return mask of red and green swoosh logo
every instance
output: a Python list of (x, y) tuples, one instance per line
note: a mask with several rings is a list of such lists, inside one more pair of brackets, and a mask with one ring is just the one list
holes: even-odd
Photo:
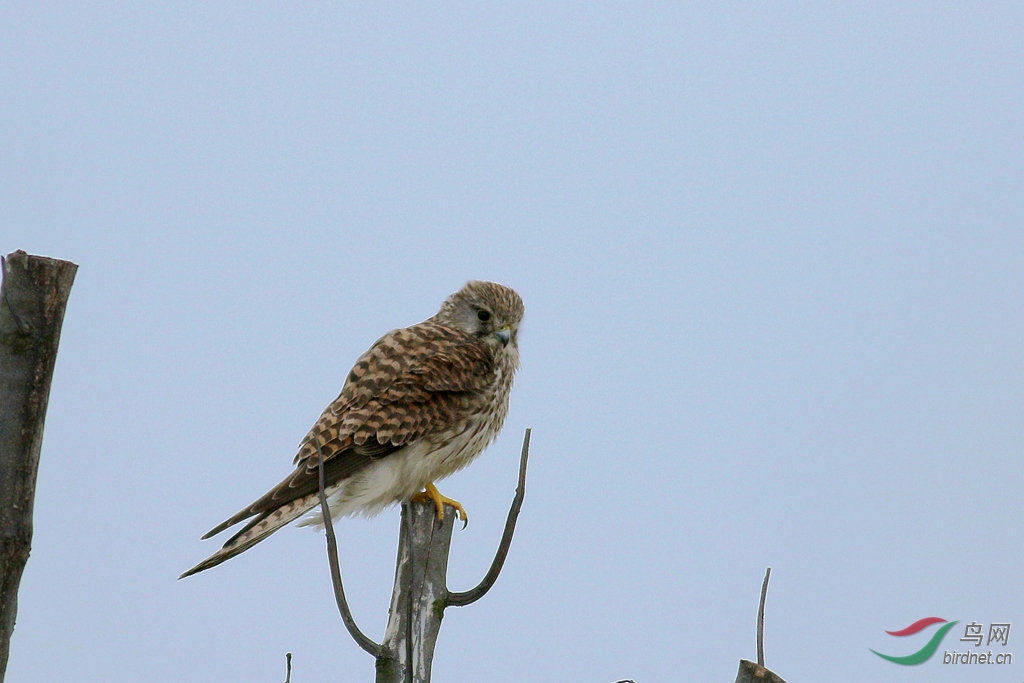
[(895, 656), (883, 654), (874, 650), (872, 652), (882, 658), (894, 663), (907, 666), (920, 664), (928, 660), (935, 653), (944, 637), (958, 621), (948, 622), (944, 619), (936, 617), (926, 617), (915, 622), (903, 629), (895, 631), (886, 631), (889, 635), (901, 637), (916, 634), (933, 625), (939, 623), (945, 624), (934, 633), (929, 641), (917, 652), (904, 656)]

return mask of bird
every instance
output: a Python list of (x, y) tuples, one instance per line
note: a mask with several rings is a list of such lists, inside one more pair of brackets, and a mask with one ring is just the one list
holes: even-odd
[(458, 291), (446, 298), (436, 314), (420, 323), (391, 331), (380, 338), (354, 363), (337, 398), (327, 406), (298, 447), (293, 471), (270, 491), (205, 534), (204, 540), (248, 520), (218, 551), (181, 575), (179, 580), (215, 566), (251, 548), (281, 528), (310, 512), (298, 525), (322, 527), (323, 519), (319, 512), (319, 464), (322, 456), (325, 488), (332, 519), (358, 515), (373, 516), (396, 503), (412, 500), (433, 502), (438, 519), (444, 518), (444, 504), (450, 504), (465, 525), (469, 517), (460, 502), (442, 495), (434, 483), (469, 465), (497, 436), (507, 416), (514, 376), (519, 367), (518, 331), (524, 314), (523, 300), (512, 288), (489, 281), (469, 281)]

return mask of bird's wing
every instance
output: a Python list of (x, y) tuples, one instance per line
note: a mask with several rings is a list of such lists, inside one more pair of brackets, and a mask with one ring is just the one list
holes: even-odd
[(327, 407), (301, 444), (295, 459), (296, 469), (285, 479), (259, 499), (206, 534), (203, 538), (208, 538), (250, 517), (275, 510), (289, 502), (309, 495), (319, 489), (318, 444), (325, 461), (325, 486), (352, 476), (375, 460), (388, 456), (413, 441), (453, 429), (481, 408), (475, 399), (490, 380), (494, 371), (494, 359), (485, 343), (459, 331), (428, 321), (414, 326), (393, 331), (381, 338), (356, 362), (338, 398)]

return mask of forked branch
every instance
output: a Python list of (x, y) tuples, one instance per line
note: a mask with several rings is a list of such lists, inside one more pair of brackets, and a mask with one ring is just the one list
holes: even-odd
[(325, 490), (324, 461), (321, 444), (315, 441), (319, 465), (319, 499), (327, 537), (328, 555), (336, 601), (344, 623), (350, 634), (361, 648), (376, 657), (377, 683), (429, 683), (434, 647), (446, 606), (466, 606), (482, 598), (496, 582), (509, 551), (517, 519), (523, 504), (531, 429), (524, 434), (517, 488), (497, 552), (487, 573), (479, 585), (469, 591), (452, 593), (446, 587), (447, 567), (455, 510), (449, 505), (442, 521), (437, 518), (434, 505), (430, 503), (403, 503), (395, 581), (388, 624), (383, 642), (379, 645), (362, 633), (356, 625), (345, 597), (337, 552), (337, 546)]

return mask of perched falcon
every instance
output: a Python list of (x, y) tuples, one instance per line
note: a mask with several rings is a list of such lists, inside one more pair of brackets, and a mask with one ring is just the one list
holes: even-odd
[[(334, 518), (356, 514), (374, 515), (396, 502), (413, 499), (433, 501), (440, 519), (448, 502), (465, 521), (467, 515), (460, 503), (442, 496), (433, 483), (467, 466), (496, 437), (507, 414), (510, 392), (519, 361), (517, 331), (525, 309), (516, 291), (492, 282), (472, 281), (445, 300), (437, 314), (423, 322), (385, 334), (356, 361), (338, 397), (324, 411), (298, 448), (294, 472), (263, 496), (204, 535), (207, 539), (245, 520), (250, 520), (220, 550), (179, 577), (188, 576), (212, 567), (248, 549), (282, 527), (318, 506), (319, 472), (318, 443), (324, 459), (325, 492)], [(319, 510), (303, 521), (302, 525), (323, 524)]]

